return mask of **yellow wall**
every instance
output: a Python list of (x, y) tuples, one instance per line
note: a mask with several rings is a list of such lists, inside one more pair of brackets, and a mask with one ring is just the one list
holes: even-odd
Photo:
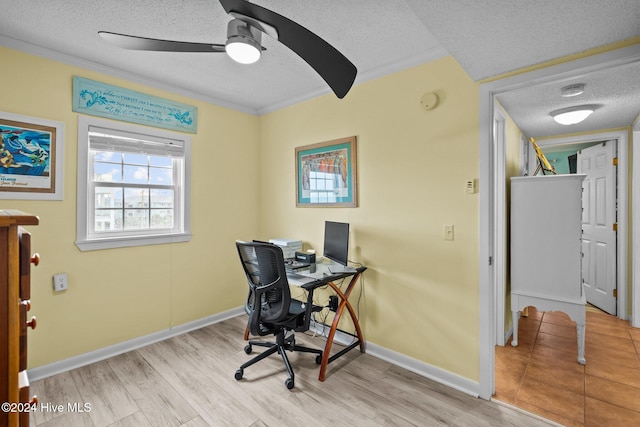
[[(0, 200), (0, 209), (19, 209), (40, 216), (40, 226), (29, 228), (33, 235), (33, 249), (41, 254), (41, 264), (32, 270), (32, 314), (38, 317), (38, 328), (29, 334), (29, 367), (33, 368), (238, 307), (247, 294), (232, 243), (238, 236), (257, 234), (258, 224), (256, 214), (258, 195), (258, 118), (253, 116), (87, 70), (0, 47), (0, 57), (4, 66), (0, 67), (0, 111), (9, 112), (63, 122), (65, 126), (64, 151), (64, 201), (28, 201)], [(184, 243), (84, 252), (80, 252), (74, 244), (76, 231), (77, 115), (71, 108), (72, 80), (73, 74), (197, 106), (199, 114), (198, 134), (192, 136), (192, 212), (191, 219), (192, 241)], [(53, 293), (52, 274), (68, 272), (69, 290), (62, 293)]]
[[(262, 238), (286, 237), (303, 239), (308, 247), (322, 251), (324, 220), (349, 221), (352, 231), (350, 258), (370, 267), (365, 274), (365, 292), (360, 309), (366, 340), (473, 380), (479, 378), (478, 357), (478, 194), (465, 195), (465, 180), (478, 177), (478, 87), (453, 59), (448, 57), (355, 86), (344, 100), (330, 96), (318, 98), (260, 117), (260, 187), (261, 207), (259, 228)], [(294, 147), (351, 136), (358, 136), (359, 208), (296, 208)], [(441, 102), (435, 110), (425, 112), (418, 103), (423, 94), (434, 90)], [(455, 241), (443, 241), (443, 227), (446, 223), (455, 225)]]

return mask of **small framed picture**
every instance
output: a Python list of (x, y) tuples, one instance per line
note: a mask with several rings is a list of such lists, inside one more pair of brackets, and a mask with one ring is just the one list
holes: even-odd
[(357, 190), (357, 140), (355, 136), (295, 148), (296, 166), (296, 207), (358, 207)]
[(63, 141), (64, 123), (3, 112), (0, 112), (0, 199), (45, 200), (63, 200)]

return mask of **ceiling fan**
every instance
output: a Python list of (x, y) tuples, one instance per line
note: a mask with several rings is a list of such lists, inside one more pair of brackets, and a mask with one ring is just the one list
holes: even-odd
[(226, 52), (232, 59), (245, 64), (257, 61), (265, 48), (261, 46), (261, 34), (265, 33), (281, 42), (304, 60), (320, 75), (331, 88), (338, 98), (342, 98), (348, 93), (356, 77), (357, 69), (349, 60), (336, 49), (321, 38), (304, 27), (285, 17), (262, 7), (243, 0), (219, 0), (224, 10), (234, 18), (228, 23), (226, 44), (196, 43), (155, 39), (115, 33), (99, 30), (99, 35), (108, 42), (125, 49), (176, 52)]

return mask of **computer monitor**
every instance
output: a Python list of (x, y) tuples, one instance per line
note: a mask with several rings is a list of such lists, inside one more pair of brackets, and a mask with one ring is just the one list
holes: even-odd
[(324, 257), (344, 266), (347, 266), (348, 262), (349, 225), (348, 223), (325, 221), (324, 242)]

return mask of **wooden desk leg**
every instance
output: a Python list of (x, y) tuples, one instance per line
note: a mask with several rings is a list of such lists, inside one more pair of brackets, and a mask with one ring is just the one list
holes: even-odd
[(244, 339), (246, 342), (249, 338), (249, 330), (248, 326), (246, 326), (244, 335)]
[[(365, 346), (363, 335), (360, 327), (358, 319), (354, 310), (348, 299), (353, 288), (357, 280), (351, 282), (345, 294), (343, 295), (339, 288), (336, 287), (336, 292), (341, 296), (342, 300), (338, 308), (337, 313), (340, 312), (340, 315), (337, 315), (338, 319), (341, 315), (342, 311), (345, 306), (349, 312), (356, 330), (356, 334), (360, 342), (360, 346), (361, 352), (364, 352)], [(337, 329), (337, 323), (336, 326)]]
[(340, 318), (345, 307), (346, 306), (356, 329), (357, 336), (360, 344), (360, 351), (364, 353), (364, 339), (362, 333), (356, 314), (351, 305), (348, 299), (353, 289), (359, 278), (360, 274), (356, 274), (351, 280), (344, 293), (332, 282), (328, 282), (329, 285), (336, 293), (340, 297), (341, 301), (336, 311), (327, 339), (323, 352), (319, 377), (319, 381), (324, 381), (327, 367), (330, 357), (330, 351)]

